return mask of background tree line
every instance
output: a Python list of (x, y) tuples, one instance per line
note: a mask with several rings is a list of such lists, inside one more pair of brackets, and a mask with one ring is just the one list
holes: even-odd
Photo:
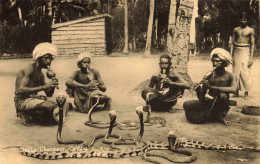
[[(114, 51), (122, 51), (124, 47), (124, 6), (125, 0), (1, 0), (0, 7), (0, 34), (1, 38), (0, 49), (0, 53), (27, 53), (31, 52), (36, 44), (47, 41), (51, 41), (51, 25), (54, 23), (59, 23), (74, 20), (83, 17), (96, 15), (106, 13), (112, 15), (112, 38)], [(250, 26), (255, 29), (258, 45), (259, 46), (258, 38), (259, 32), (259, 0), (198, 0), (198, 16), (196, 19), (196, 50), (199, 51), (209, 50), (217, 46), (228, 48), (230, 37), (234, 28), (239, 25), (239, 20), (241, 13), (245, 11), (248, 15)], [(129, 50), (137, 52), (144, 51), (146, 43), (146, 39), (149, 16), (149, 8), (150, 0), (127, 0), (128, 10), (128, 26)], [(169, 9), (171, 0), (155, 0), (154, 19), (152, 41), (152, 51), (163, 51), (167, 50), (167, 41), (168, 25)]]

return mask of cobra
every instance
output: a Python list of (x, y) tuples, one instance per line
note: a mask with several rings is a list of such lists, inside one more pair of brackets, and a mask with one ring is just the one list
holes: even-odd
[[(142, 151), (141, 149), (137, 148), (133, 148), (125, 149), (124, 151), (105, 148), (99, 148), (97, 149), (92, 147), (97, 139), (100, 138), (104, 137), (107, 139), (112, 136), (111, 134), (114, 122), (116, 119), (116, 115), (114, 111), (109, 112), (110, 120), (110, 128), (107, 134), (105, 135), (100, 135), (94, 138), (93, 142), (89, 145), (91, 146), (85, 148), (83, 145), (76, 146), (69, 149), (60, 150), (56, 151), (45, 151), (34, 148), (26, 148), (22, 146), (16, 146), (6, 147), (9, 148), (15, 147), (20, 149), (20, 153), (23, 155), (30, 157), (47, 160), (63, 159), (68, 158), (90, 158), (94, 157), (107, 158), (122, 158), (135, 156), (139, 155)], [(59, 99), (61, 103), (60, 104), (64, 103), (64, 99), (65, 98), (61, 97)], [(122, 137), (118, 137), (119, 140)]]
[(59, 120), (57, 134), (57, 140), (59, 144), (80, 144), (84, 142), (85, 141), (77, 140), (69, 140), (65, 141), (61, 139), (61, 136), (63, 124), (63, 107), (66, 101), (66, 96), (64, 94), (60, 93), (59, 93), (56, 98), (56, 101), (59, 108)]
[[(188, 151), (175, 150), (171, 151), (173, 152), (186, 155), (189, 157), (172, 157), (165, 153), (160, 151), (151, 153), (150, 150), (166, 150), (169, 148), (169, 144), (164, 142), (158, 141), (141, 141), (144, 132), (143, 113), (143, 108), (136, 108), (136, 112), (139, 117), (140, 123), (140, 131), (138, 136), (136, 140), (132, 139), (124, 139), (116, 140), (116, 141), (112, 143), (111, 147), (114, 149), (120, 150), (126, 153), (121, 154), (121, 156), (126, 155), (136, 156), (141, 155), (143, 154), (143, 158), (147, 161), (155, 163), (161, 163), (157, 161), (148, 157), (149, 156), (159, 156), (168, 159), (169, 161), (176, 162), (192, 162), (196, 160), (197, 158), (196, 156), (192, 155), (192, 153)], [(120, 145), (134, 145), (134, 148), (127, 149), (123, 149), (118, 146)]]
[(142, 147), (144, 147), (144, 145), (142, 145), (141, 140), (143, 136), (144, 131), (143, 114), (143, 109), (141, 108), (136, 108), (136, 112), (139, 118), (140, 125), (140, 129), (139, 134), (136, 140), (132, 139), (124, 139), (116, 140), (116, 141), (112, 143), (111, 147), (114, 149), (116, 149), (120, 150), (121, 148), (120, 149), (119, 145), (136, 145), (136, 149), (142, 150)]
[[(143, 159), (149, 162), (160, 164), (159, 160), (153, 159), (149, 156), (155, 156), (164, 158), (168, 160), (169, 161), (177, 163), (189, 163), (195, 161), (197, 158), (197, 156), (193, 155), (191, 152), (184, 150), (170, 149), (170, 144), (172, 140), (171, 139), (175, 136), (172, 136), (172, 131), (170, 131), (168, 135), (168, 142), (159, 141), (155, 141), (151, 140), (152, 141), (146, 141), (144, 142), (148, 145), (146, 149), (144, 150)], [(171, 154), (165, 152), (160, 150), (169, 150), (172, 152), (180, 154), (187, 155), (185, 156), (179, 157), (171, 156)], [(152, 151), (154, 152), (150, 152), (150, 150), (154, 150)], [(155, 150), (157, 150), (157, 151), (153, 151)]]
[[(100, 121), (93, 121), (91, 116), (94, 108), (99, 104), (100, 98), (99, 96), (95, 96), (96, 100), (96, 102), (90, 109), (88, 113), (88, 121), (85, 122), (85, 125), (92, 127), (99, 128), (109, 128), (110, 126), (110, 122)], [(116, 126), (117, 124), (118, 123), (114, 122), (113, 126)]]
[[(138, 106), (137, 105), (136, 110), (141, 110), (147, 112), (147, 115), (145, 120), (143, 121), (145, 126), (151, 126), (155, 124), (159, 124), (163, 125), (160, 127), (165, 127), (166, 125), (166, 119), (162, 117), (151, 117), (151, 108), (148, 106)], [(128, 121), (124, 121), (118, 124), (118, 128), (121, 130), (136, 130), (140, 128), (140, 123), (138, 121), (134, 121), (126, 120)]]
[[(91, 148), (97, 140), (103, 138), (102, 142), (106, 144), (110, 144), (115, 141), (118, 140), (122, 139), (121, 138), (121, 136), (116, 134), (113, 134), (112, 136), (112, 132), (116, 119), (116, 111), (110, 111), (109, 114), (110, 120), (110, 124), (109, 129), (107, 133), (108, 134), (102, 134), (95, 137), (93, 139), (90, 145)], [(111, 138), (115, 138), (116, 139), (111, 139)]]
[[(139, 135), (137, 138), (136, 143), (140, 143), (142, 144), (138, 144), (134, 147), (121, 150), (110, 149), (106, 148), (101, 148), (97, 149), (93, 148), (94, 142), (92, 142), (91, 146), (86, 148), (81, 145), (70, 148), (72, 149), (67, 149), (55, 151), (46, 151), (38, 150), (30, 148), (26, 148), (21, 146), (13, 146), (15, 147), (19, 147), (20, 149), (20, 153), (23, 155), (30, 157), (47, 160), (63, 159), (68, 158), (90, 158), (94, 157), (107, 158), (121, 158), (137, 156), (141, 155), (144, 153), (148, 152), (150, 150), (168, 148), (168, 146), (167, 145), (163, 143), (158, 141), (140, 142), (144, 132), (143, 117), (142, 110), (138, 110), (136, 111), (139, 117), (141, 126)], [(110, 119), (110, 128), (107, 135), (99, 135), (99, 137), (112, 136), (111, 134), (114, 122), (116, 119), (116, 114), (113, 110), (109, 113)], [(60, 96), (60, 104), (64, 103), (64, 98)], [(160, 155), (160, 152), (155, 155)], [(146, 156), (150, 155), (151, 154), (146, 154)], [(167, 158), (172, 158), (170, 157), (164, 157)], [(185, 161), (183, 158), (182, 156), (182, 160)], [(118, 138), (119, 142), (120, 138)], [(114, 143), (116, 142), (115, 140)], [(147, 160), (148, 156), (146, 159)]]
[(144, 111), (148, 112), (147, 113), (147, 116), (145, 120), (144, 119), (144, 123), (149, 123), (150, 125), (157, 124), (161, 124), (162, 127), (165, 127), (166, 125), (166, 119), (162, 117), (151, 117), (151, 107), (148, 105), (143, 107)]

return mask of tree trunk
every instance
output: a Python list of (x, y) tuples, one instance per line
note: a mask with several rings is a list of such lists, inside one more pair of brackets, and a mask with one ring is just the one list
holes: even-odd
[(156, 11), (155, 22), (155, 40), (154, 42), (156, 45), (157, 52), (159, 48), (158, 44), (159, 46), (158, 40), (159, 36), (158, 38), (158, 14)]
[(23, 23), (23, 21), (21, 9), (20, 5), (19, 7), (18, 5), (18, 12), (20, 24), (21, 26), (25, 25)]
[(109, 13), (110, 12), (112, 7), (111, 6), (111, 0), (108, 0), (107, 3), (108, 8), (107, 6), (107, 12)]
[(176, 0), (171, 0), (170, 5), (169, 15), (168, 26), (167, 41), (167, 50), (168, 52), (172, 52), (173, 51), (172, 48), (174, 35), (176, 20), (176, 4), (177, 4)]
[[(191, 87), (190, 91), (192, 95), (195, 93), (193, 89), (194, 83), (188, 74), (188, 68), (189, 54), (190, 48), (189, 50), (190, 38), (190, 30), (191, 22), (193, 11), (193, 7), (194, 1), (192, 0), (180, 0), (180, 4), (178, 9), (175, 27), (175, 29), (172, 27), (174, 27), (174, 23), (170, 24), (169, 25), (173, 32), (171, 34), (169, 29), (170, 39), (171, 39), (168, 45), (168, 53), (172, 55), (172, 62), (175, 69), (182, 77)], [(175, 15), (173, 15), (170, 19), (174, 19)], [(170, 1), (174, 3), (176, 1), (174, 0)], [(170, 12), (170, 14), (175, 14), (172, 12)]]
[(188, 71), (189, 50), (190, 36), (190, 28), (193, 10), (193, 0), (181, 0), (180, 3), (177, 16), (175, 29), (173, 41), (171, 46), (169, 46), (173, 48), (172, 49), (169, 53), (173, 54), (173, 64), (176, 68), (177, 71), (181, 73), (187, 73)]
[(128, 11), (127, 0), (125, 0), (125, 6), (124, 4), (125, 11), (124, 9), (125, 13), (125, 27), (124, 25), (125, 33), (125, 39), (123, 53), (129, 54), (128, 53), (128, 42), (129, 38), (128, 33)]
[(52, 0), (46, 0), (48, 12), (48, 16), (52, 17)]
[(149, 20), (147, 34), (147, 38), (145, 51), (144, 55), (147, 56), (151, 55), (150, 54), (151, 47), (152, 31), (153, 24), (154, 14), (154, 4), (155, 0), (150, 0), (150, 11)]

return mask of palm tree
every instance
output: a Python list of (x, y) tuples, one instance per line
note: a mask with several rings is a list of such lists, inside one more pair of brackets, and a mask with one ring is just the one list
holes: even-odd
[(125, 13), (125, 17), (124, 21), (125, 23), (124, 27), (125, 31), (125, 39), (123, 53), (128, 54), (128, 42), (129, 38), (128, 33), (128, 11), (127, 0), (125, 0), (124, 9)]
[(148, 27), (147, 34), (147, 38), (145, 51), (144, 55), (147, 56), (151, 55), (150, 54), (151, 46), (152, 35), (152, 31), (154, 16), (154, 8), (155, 0), (150, 0), (150, 13)]
[(175, 29), (176, 17), (176, 7), (177, 3), (176, 0), (171, 0), (170, 5), (169, 15), (168, 26), (167, 41), (167, 50), (169, 53), (172, 52), (173, 38)]
[[(193, 82), (188, 74), (189, 49), (190, 37), (190, 30), (191, 22), (193, 11), (193, 7), (194, 1), (192, 0), (181, 0), (177, 11), (177, 15), (175, 28), (170, 36), (171, 36), (171, 42), (168, 46), (169, 53), (172, 55), (172, 62), (175, 67), (175, 69), (190, 85), (194, 85), (194, 82)], [(175, 18), (174, 12), (170, 12), (170, 14), (174, 14), (169, 16), (173, 19)], [(175, 0), (171, 0), (173, 6), (176, 1)], [(172, 24), (172, 27), (174, 27), (174, 24)], [(174, 11), (174, 5), (173, 7), (172, 5), (173, 9)]]

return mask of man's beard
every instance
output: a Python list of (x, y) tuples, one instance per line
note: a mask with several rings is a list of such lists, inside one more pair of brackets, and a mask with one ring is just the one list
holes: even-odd
[(41, 63), (40, 62), (40, 67), (45, 69), (49, 69), (47, 68), (51, 66), (49, 64)]
[(81, 67), (81, 70), (84, 72), (88, 72), (89, 68), (87, 67)]
[[(167, 74), (169, 73), (169, 67), (165, 68), (161, 68), (161, 69), (160, 73), (163, 74)], [(165, 69), (166, 70), (165, 73), (164, 72), (163, 70)]]

